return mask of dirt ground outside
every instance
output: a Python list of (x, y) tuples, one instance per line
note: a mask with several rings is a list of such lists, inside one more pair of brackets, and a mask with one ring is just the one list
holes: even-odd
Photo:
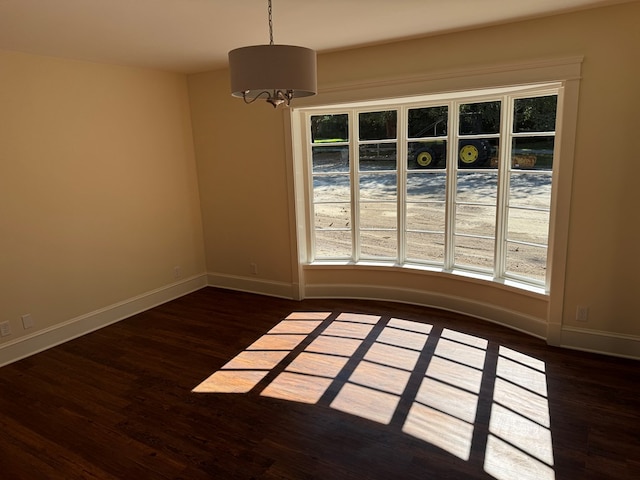
[[(547, 249), (527, 243), (547, 245), (551, 188), (551, 170), (513, 170), (509, 190), (509, 216), (507, 229), (507, 243), (506, 268), (509, 272), (540, 280), (545, 278)], [(489, 166), (483, 169), (459, 170), (456, 185), (456, 210), (454, 230), (454, 259), (457, 266), (493, 269), (498, 170)], [(405, 240), (407, 261), (442, 264), (445, 253), (445, 169), (423, 170), (408, 168), (407, 176), (406, 207), (404, 211), (406, 226)], [(360, 166), (360, 229), (361, 257), (374, 259), (397, 258), (398, 242), (397, 174), (388, 169), (395, 167), (394, 162), (373, 162)], [(348, 171), (330, 159), (318, 163), (314, 158), (314, 185), (316, 248), (317, 259), (351, 256), (351, 214)]]

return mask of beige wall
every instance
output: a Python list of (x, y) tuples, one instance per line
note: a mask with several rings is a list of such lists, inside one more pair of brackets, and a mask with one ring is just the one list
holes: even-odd
[[(0, 321), (10, 321), (13, 335), (0, 339), (0, 345), (176, 282), (173, 267), (180, 266), (183, 279), (205, 272), (199, 199), (185, 76), (6, 52), (0, 52)], [(30, 312), (36, 327), (25, 331), (19, 317)]]
[(194, 141), (197, 154), (199, 183), (201, 192), (207, 264), (208, 272), (239, 276), (251, 276), (250, 263), (257, 263), (259, 278), (267, 281), (290, 283), (292, 279), (291, 245), (289, 235), (287, 170), (284, 158), (285, 145), (283, 112), (261, 104), (245, 106), (243, 101), (230, 96), (227, 70), (190, 76), (189, 81), (194, 129)]
[[(564, 326), (623, 335), (640, 335), (636, 298), (640, 298), (640, 284), (635, 277), (640, 268), (640, 235), (638, 207), (640, 199), (635, 161), (640, 123), (638, 93), (640, 32), (635, 21), (640, 17), (640, 3), (634, 3), (386, 45), (321, 55), (319, 59), (319, 89), (336, 84), (424, 74), (432, 72), (578, 56), (584, 56), (581, 81), (569, 230), (566, 281), (562, 311)], [(290, 238), (291, 215), (285, 172), (284, 113), (262, 104), (248, 106), (230, 97), (226, 70), (189, 76), (195, 142), (203, 209), (208, 271), (218, 278), (250, 277), (249, 262), (259, 264), (259, 279), (287, 284), (295, 281)], [(353, 283), (385, 283), (389, 277), (379, 272), (369, 272)], [(521, 313), (544, 318), (539, 302), (527, 301)], [(589, 305), (589, 323), (575, 322), (576, 305)], [(325, 271), (316, 274), (320, 281), (341, 283), (345, 277)], [(459, 295), (459, 288), (443, 283), (444, 294)], [(520, 303), (516, 295), (511, 300), (499, 299), (513, 304)], [(480, 296), (484, 287), (470, 294)]]

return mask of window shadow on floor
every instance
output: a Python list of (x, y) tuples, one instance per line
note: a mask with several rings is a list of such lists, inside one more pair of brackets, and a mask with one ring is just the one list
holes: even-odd
[(486, 473), (499, 480), (518, 479), (554, 480), (553, 451), (544, 362), (480, 337), (438, 326), (391, 317), (343, 312), (293, 312), (192, 390), (196, 393), (245, 394), (322, 406), (369, 420), (433, 445), (464, 461), (477, 463)]

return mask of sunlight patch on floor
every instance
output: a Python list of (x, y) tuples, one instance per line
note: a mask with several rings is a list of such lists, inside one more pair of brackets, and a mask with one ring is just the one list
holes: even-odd
[[(436, 330), (432, 325), (395, 318), (385, 319), (377, 315), (323, 312), (293, 312), (194, 389), (196, 393), (253, 393), (261, 396), (308, 404), (321, 404), (336, 410), (389, 426), (435, 446), (467, 462), (473, 452), (480, 404), (484, 405), (484, 438), (481, 442), (484, 470), (498, 480), (554, 480), (552, 439), (544, 362), (503, 346), (494, 345), (490, 358), (489, 343), (486, 339), (445, 328)], [(401, 400), (405, 410), (398, 409)]]
[(248, 393), (267, 375), (268, 371), (242, 371), (220, 370), (212, 375), (192, 390), (195, 393)]
[[(317, 328), (320, 324), (330, 316), (331, 312), (294, 312), (286, 318), (227, 363), (217, 372), (192, 390), (196, 393), (248, 393), (274, 368)], [(306, 395), (307, 402), (310, 395)]]
[(437, 343), (434, 353), (403, 428), (404, 432), (437, 446), (463, 460), (468, 460), (470, 456), (478, 401), (488, 341), (473, 336), (444, 329)]
[(554, 480), (552, 439), (544, 362), (538, 360), (500, 345), (497, 363), (495, 384), (485, 459), (485, 471), (499, 480), (518, 478), (536, 480)]
[(541, 462), (509, 444), (492, 435), (488, 435), (484, 468), (486, 472), (498, 480), (554, 480), (555, 476), (553, 468), (547, 464)]
[(339, 394), (331, 404), (332, 408), (370, 420), (383, 424), (389, 424), (400, 398), (399, 396), (382, 391), (348, 383), (344, 385)]
[(318, 402), (332, 382), (332, 378), (324, 378), (316, 376), (303, 375), (286, 371), (278, 375), (261, 393), (263, 396), (304, 403), (314, 404)]
[(474, 425), (456, 417), (426, 406), (416, 401), (412, 406), (403, 429), (403, 432), (425, 441), (442, 449), (463, 460), (469, 460)]

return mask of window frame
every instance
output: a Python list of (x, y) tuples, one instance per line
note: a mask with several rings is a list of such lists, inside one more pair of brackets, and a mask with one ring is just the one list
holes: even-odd
[[(568, 263), (567, 259), (571, 207), (573, 170), (575, 164), (577, 124), (583, 56), (571, 56), (482, 65), (469, 68), (434, 70), (424, 73), (404, 73), (394, 76), (341, 80), (329, 77), (320, 87), (318, 95), (297, 99), (292, 107), (283, 111), (288, 198), (292, 272), (292, 297), (296, 299), (343, 295), (346, 286), (351, 296), (368, 298), (370, 287), (351, 283), (357, 270), (366, 275), (373, 273), (370, 283), (377, 298), (418, 303), (449, 308), (450, 302), (445, 292), (455, 285), (465, 286), (492, 287), (503, 302), (495, 306), (492, 317), (501, 319), (506, 325), (514, 323), (509, 305), (521, 305), (523, 301), (544, 301), (544, 315), (533, 308), (526, 318), (538, 318), (544, 323), (536, 327), (536, 320), (529, 326), (516, 322), (517, 326), (543, 338), (551, 345), (560, 345), (565, 304), (565, 285)], [(563, 157), (553, 174), (552, 208), (550, 222), (548, 260), (551, 265), (546, 277), (551, 280), (544, 290), (508, 281), (502, 283), (464, 272), (453, 272), (459, 275), (442, 274), (437, 269), (378, 267), (373, 263), (362, 268), (342, 262), (320, 265), (307, 263), (309, 248), (306, 232), (308, 219), (304, 207), (309, 187), (301, 158), (303, 153), (301, 109), (359, 102), (374, 104), (381, 99), (406, 98), (418, 95), (519, 85), (525, 88), (531, 84), (560, 83), (562, 87), (558, 102), (557, 123), (562, 129), (562, 141), (555, 144)], [(441, 294), (419, 288), (410, 292), (401, 287), (387, 289), (388, 279), (396, 279), (413, 284), (413, 279), (424, 275), (426, 285), (438, 285), (441, 278), (451, 280)], [(474, 308), (472, 302), (455, 309), (486, 318), (484, 307)]]
[[(517, 99), (557, 95), (558, 102), (556, 120), (561, 106), (562, 82), (544, 84), (498, 88), (488, 92), (484, 89), (457, 92), (450, 97), (439, 95), (435, 98), (429, 95), (409, 99), (393, 99), (373, 103), (361, 102), (337, 106), (333, 105), (299, 109), (304, 127), (302, 137), (305, 145), (303, 162), (307, 165), (308, 184), (305, 205), (306, 217), (307, 256), (302, 262), (307, 265), (330, 265), (334, 264), (367, 265), (371, 263), (403, 268), (422, 268), (454, 274), (459, 273), (486, 278), (500, 283), (511, 282), (516, 286), (549, 292), (549, 274), (541, 281), (507, 271), (506, 247), (512, 240), (507, 240), (507, 226), (509, 215), (509, 181), (512, 170), (510, 160), (512, 140), (519, 137), (552, 136), (556, 139), (561, 138), (561, 126), (557, 120), (554, 132), (513, 133), (513, 110)], [(416, 171), (407, 168), (408, 145), (414, 138), (409, 136), (408, 111), (415, 108), (426, 108), (446, 106), (448, 110), (447, 158), (445, 169), (417, 171), (425, 175), (445, 171), (446, 186), (444, 246), (444, 261), (440, 263), (407, 259), (406, 238), (407, 230), (406, 213), (407, 205), (406, 190), (408, 173)], [(350, 158), (349, 166), (352, 255), (348, 258), (315, 258), (315, 227), (310, 220), (314, 218), (313, 182), (315, 173), (311, 167), (313, 145), (309, 128), (312, 116), (348, 114), (349, 140), (339, 145), (348, 145)], [(455, 263), (455, 242), (457, 236), (476, 237), (457, 233), (455, 228), (456, 214), (451, 210), (461, 203), (455, 198), (458, 175), (458, 148), (450, 148), (462, 139), (497, 138), (500, 146), (498, 150), (496, 216), (493, 236), (486, 238), (493, 242), (492, 267), (487, 269)], [(360, 145), (372, 143), (395, 143), (397, 156), (396, 169), (386, 173), (395, 173), (397, 180), (395, 205), (397, 209), (395, 233), (397, 245), (396, 258), (362, 256), (359, 233), (370, 230), (360, 227), (360, 208), (362, 203), (358, 192), (361, 173), (358, 162)], [(498, 133), (463, 135), (458, 130), (458, 112), (461, 104), (499, 101), (501, 106), (500, 129)], [(359, 114), (388, 110), (397, 112), (396, 139), (361, 140), (359, 134)], [(550, 219), (546, 245), (534, 245), (547, 248), (546, 269), (548, 273), (550, 260)], [(559, 142), (554, 141), (554, 165), (551, 172), (553, 193), (553, 173), (559, 161), (557, 149)], [(550, 198), (549, 218), (555, 206)], [(466, 173), (476, 169), (465, 169)], [(523, 169), (524, 174), (531, 173)]]

